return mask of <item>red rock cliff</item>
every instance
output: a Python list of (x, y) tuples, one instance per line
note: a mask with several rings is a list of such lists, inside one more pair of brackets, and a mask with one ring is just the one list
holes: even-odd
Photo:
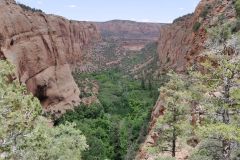
[[(174, 69), (178, 71), (185, 71), (186, 67), (198, 54), (204, 48), (204, 44), (206, 39), (206, 29), (210, 26), (215, 24), (220, 16), (224, 16), (229, 19), (235, 17), (234, 8), (233, 10), (232, 0), (202, 0), (197, 7), (194, 13), (180, 18), (176, 19), (173, 24), (167, 25), (160, 28), (160, 34), (158, 50), (160, 63), (163, 70)], [(199, 23), (199, 29), (195, 30), (192, 28), (196, 27), (197, 23)]]
[(0, 24), (1, 51), (5, 58), (15, 65), (17, 76), (21, 82), (26, 84), (28, 90), (40, 99), (42, 104), (46, 110), (55, 112), (64, 111), (79, 103), (79, 90), (71, 74), (70, 66), (72, 66), (76, 63), (81, 63), (82, 51), (85, 45), (89, 44), (94, 40), (99, 40), (99, 35), (96, 28), (93, 24), (84, 22), (70, 21), (58, 16), (51, 15), (47, 15), (43, 13), (28, 11), (24, 10), (16, 4), (14, 0), (0, 0)]
[(157, 23), (148, 23), (138, 22), (126, 20), (111, 20), (113, 21), (101, 22), (99, 23), (95, 22), (95, 24), (98, 28), (101, 33), (103, 38), (114, 40), (114, 39), (131, 40), (140, 40), (157, 41), (159, 36), (159, 32), (160, 28), (165, 24)]

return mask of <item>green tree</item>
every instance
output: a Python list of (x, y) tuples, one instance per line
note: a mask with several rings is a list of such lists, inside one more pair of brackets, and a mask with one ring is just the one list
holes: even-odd
[(77, 128), (81, 129), (86, 136), (89, 147), (89, 149), (84, 152), (83, 153), (83, 159), (86, 160), (109, 159), (113, 159), (113, 155), (114, 149), (111, 145), (111, 127), (112, 123), (109, 119), (111, 117), (106, 114), (104, 114), (104, 110), (101, 104), (92, 104), (91, 106), (81, 105), (77, 106), (74, 111), (70, 110), (65, 114), (55, 123), (58, 127), (59, 124), (64, 124), (67, 122), (75, 122)]
[(18, 142), (18, 150), (19, 154), (23, 160), (27, 159), (32, 160), (38, 159), (55, 160), (57, 159), (62, 160), (70, 159), (73, 160), (80, 160), (82, 156), (82, 151), (86, 150), (88, 147), (86, 143), (86, 139), (79, 130), (75, 129), (75, 124), (66, 123), (66, 125), (60, 125), (56, 127), (50, 127), (47, 125), (48, 121), (44, 118), (40, 118), (36, 123), (36, 125), (32, 131), (32, 132), (26, 135)]
[(230, 23), (226, 23), (222, 25), (218, 25), (214, 27), (208, 29), (208, 33), (209, 37), (213, 44), (215, 43), (216, 44), (225, 44), (227, 40), (231, 35), (231, 25)]
[(21, 85), (17, 81), (13, 80), (13, 76), (12, 74), (13, 68), (10, 64), (5, 61), (0, 61), (0, 69), (1, 67), (0, 76), (0, 154), (4, 152), (5, 157), (10, 157), (14, 156), (18, 139), (23, 137), (27, 133), (31, 131), (34, 126), (34, 122), (35, 120), (41, 112), (41, 107), (39, 101), (31, 95), (27, 95), (25, 87)]
[(87, 148), (86, 140), (79, 130), (76, 130), (73, 124), (68, 123), (65, 125), (61, 125), (57, 127), (50, 126), (46, 118), (41, 116), (42, 111), (39, 101), (30, 94), (27, 94), (26, 88), (22, 85), (16, 80), (14, 80), (13, 72), (13, 68), (10, 64), (5, 61), (0, 61), (0, 134), (0, 157), (3, 159), (27, 159), (31, 160), (40, 159), (47, 159), (51, 160), (60, 159), (81, 159), (81, 152)]
[(186, 102), (185, 104), (184, 101), (181, 97), (183, 97), (186, 93), (186, 85), (184, 81), (182, 80), (181, 76), (176, 74), (177, 73), (171, 73), (169, 74), (170, 78), (170, 81), (163, 87), (162, 87), (160, 91), (162, 100), (163, 100), (164, 111), (164, 115), (159, 119), (158, 124), (161, 131), (161, 133), (160, 131), (161, 136), (159, 139), (159, 146), (162, 152), (166, 152), (170, 151), (173, 158), (174, 157), (176, 156), (177, 148), (177, 141), (179, 137), (183, 136), (186, 129), (186, 125), (184, 128), (183, 126), (189, 123), (187, 122), (189, 110), (189, 106)]
[[(204, 94), (206, 99), (202, 99), (201, 104), (205, 113), (204, 116), (204, 122), (200, 125), (198, 133), (205, 139), (214, 139), (222, 143), (214, 146), (217, 148), (220, 148), (221, 152), (218, 156), (218, 159), (229, 160), (231, 159), (231, 155), (234, 150), (234, 146), (240, 142), (240, 133), (239, 124), (240, 120), (239, 116), (240, 98), (240, 83), (239, 79), (240, 75), (240, 60), (234, 56), (234, 50), (225, 47), (221, 54), (217, 55), (209, 55), (209, 59), (203, 64), (204, 74), (198, 71), (197, 77), (193, 77), (202, 81), (205, 86), (207, 90)], [(211, 143), (211, 147), (213, 147), (215, 143)]]

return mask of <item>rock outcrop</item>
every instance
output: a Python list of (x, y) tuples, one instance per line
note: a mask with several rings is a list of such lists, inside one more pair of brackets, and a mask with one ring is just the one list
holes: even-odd
[(190, 63), (193, 63), (193, 61), (200, 51), (204, 49), (204, 45), (207, 38), (206, 29), (207, 28), (215, 25), (219, 18), (224, 17), (230, 19), (235, 17), (235, 13), (233, 7), (233, 0), (202, 0), (197, 7), (194, 13), (179, 18), (175, 20), (173, 24), (167, 25), (160, 28), (160, 34), (158, 50), (159, 56), (159, 60), (161, 65), (161, 69), (165, 71), (169, 69), (173, 69), (180, 72), (185, 70), (187, 65)]
[(85, 22), (70, 21), (60, 16), (49, 15), (39, 12), (28, 11), (17, 5), (14, 0), (0, 0), (0, 38), (1, 56), (6, 58), (9, 61), (16, 66), (16, 74), (20, 81), (26, 85), (29, 91), (39, 98), (46, 111), (57, 112), (61, 112), (71, 108), (80, 102), (79, 95), (79, 90), (72, 77), (70, 68), (82, 62), (83, 52), (84, 47), (96, 40), (100, 38), (97, 29), (93, 24)]

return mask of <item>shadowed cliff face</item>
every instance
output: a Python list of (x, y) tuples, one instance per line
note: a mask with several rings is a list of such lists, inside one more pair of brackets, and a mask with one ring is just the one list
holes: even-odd
[(28, 90), (40, 99), (42, 104), (47, 111), (54, 111), (52, 112), (64, 111), (79, 103), (80, 102), (79, 95), (79, 90), (72, 77), (70, 67), (74, 66), (77, 63), (81, 63), (83, 54), (82, 51), (86, 45), (94, 41), (97, 41), (100, 37), (95, 26), (89, 23), (72, 21), (67, 20), (61, 17), (34, 12), (24, 10), (16, 4), (14, 0), (0, 0), (0, 21), (1, 51), (5, 58), (15, 65), (17, 76), (21, 82), (26, 84)]
[(161, 29), (159, 42), (158, 48), (159, 58), (161, 66), (161, 67), (164, 71), (170, 68), (172, 69), (183, 70), (185, 66), (186, 62), (186, 61), (185, 57), (192, 47), (195, 35), (192, 31), (192, 26), (193, 24), (191, 15), (185, 17), (181, 22), (177, 22), (171, 25), (166, 26), (162, 28)]
[(226, 18), (230, 19), (235, 17), (235, 13), (232, 5), (233, 1), (231, 0), (202, 0), (197, 7), (194, 13), (175, 20), (176, 21), (172, 24), (161, 27), (160, 32), (159, 45), (158, 47), (159, 59), (161, 66), (161, 70), (165, 71), (169, 69), (173, 69), (177, 71), (184, 71), (187, 65), (192, 63), (200, 51), (204, 48), (204, 44), (207, 38), (206, 32), (206, 28), (210, 26), (214, 26), (217, 21), (218, 21), (219, 17), (225, 16)]

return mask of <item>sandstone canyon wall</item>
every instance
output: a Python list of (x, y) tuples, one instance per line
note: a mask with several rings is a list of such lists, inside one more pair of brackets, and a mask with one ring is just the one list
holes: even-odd
[(27, 11), (17, 5), (14, 0), (0, 0), (0, 37), (1, 57), (5, 57), (10, 62), (15, 65), (17, 78), (26, 85), (29, 91), (39, 98), (46, 111), (59, 112), (69, 109), (80, 102), (79, 95), (79, 90), (72, 76), (70, 67), (74, 66), (77, 63), (81, 63), (83, 54), (82, 51), (85, 46), (94, 41), (96, 41), (101, 38), (96, 28), (93, 24), (85, 22), (69, 21), (62, 17), (52, 15), (48, 15), (38, 12)]
[(159, 33), (160, 29), (164, 24), (158, 23), (148, 23), (138, 22), (126, 20), (111, 20), (113, 21), (101, 22), (94, 22), (94, 23), (97, 27), (101, 33), (103, 37), (111, 39), (125, 39), (130, 40), (128, 39), (137, 40), (144, 40), (157, 41), (159, 37)]
[(235, 19), (235, 14), (233, 6), (233, 0), (201, 0), (194, 13), (179, 18), (175, 20), (173, 24), (167, 25), (160, 28), (160, 37), (158, 43), (159, 43), (158, 50), (159, 56), (159, 60), (161, 65), (161, 69), (165, 71), (169, 69), (173, 69), (180, 72), (185, 70), (188, 64), (194, 63), (193, 62), (200, 51), (204, 49), (204, 45), (207, 38), (207, 34), (206, 28), (210, 27), (215, 25), (219, 18), (224, 17), (230, 19)]
[[(219, 23), (222, 18), (226, 19), (229, 21), (236, 20), (236, 15), (234, 7), (232, 0), (201, 0), (194, 13), (182, 17), (175, 20), (173, 24), (168, 25), (161, 27), (160, 36), (158, 43), (158, 50), (160, 65), (161, 65), (160, 69), (164, 72), (168, 71), (169, 69), (173, 69), (179, 72), (185, 71), (187, 66), (199, 61), (201, 51), (204, 50), (207, 40), (207, 28), (214, 26)], [(148, 134), (145, 141), (142, 145), (136, 158), (138, 160), (152, 160), (160, 156), (158, 155), (153, 155), (148, 151), (156, 145), (157, 141), (161, 136), (159, 132), (155, 129), (157, 122), (158, 118), (164, 114), (164, 98), (160, 95), (152, 112), (151, 121), (149, 125), (149, 129)], [(193, 29), (196, 23), (200, 24), (198, 31)], [(186, 154), (180, 156), (188, 156), (187, 152)]]
[(111, 20), (113, 21), (101, 22), (94, 22), (98, 29), (101, 34), (102, 38), (107, 41), (114, 41), (118, 43), (119, 45), (128, 50), (139, 51), (145, 47), (148, 43), (154, 42), (158, 40), (160, 33), (160, 28), (166, 24), (158, 23), (150, 23), (138, 22), (127, 20)]

